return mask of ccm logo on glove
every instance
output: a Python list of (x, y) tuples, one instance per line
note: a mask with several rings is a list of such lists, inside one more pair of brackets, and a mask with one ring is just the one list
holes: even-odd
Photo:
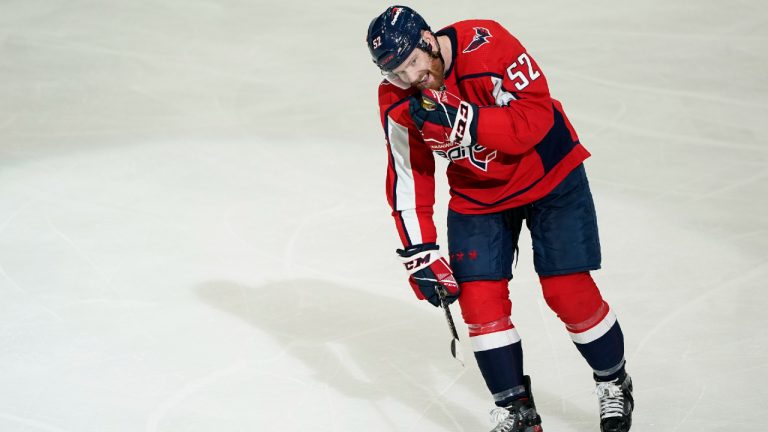
[(416, 256), (416, 258), (410, 261), (406, 261), (404, 264), (405, 268), (410, 272), (415, 271), (422, 267), (427, 266), (432, 262), (431, 258), (431, 254), (427, 253), (426, 255), (420, 256)]

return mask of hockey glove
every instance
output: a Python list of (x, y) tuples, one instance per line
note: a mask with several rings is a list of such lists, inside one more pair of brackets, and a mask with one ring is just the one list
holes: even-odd
[(458, 284), (448, 263), (438, 251), (438, 246), (434, 244), (420, 244), (404, 250), (398, 248), (397, 252), (400, 256), (406, 269), (410, 273), (409, 282), (419, 300), (425, 299), (435, 306), (440, 306), (440, 296), (436, 288), (441, 287), (445, 290), (447, 303), (450, 304), (458, 298), (460, 291)]
[(439, 144), (450, 144), (458, 146), (470, 146), (476, 142), (477, 117), (478, 107), (461, 99), (449, 91), (439, 91), (429, 89), (422, 91), (420, 95), (412, 96), (410, 101), (409, 110), (412, 118), (416, 126), (420, 131), (425, 142), (430, 145)]

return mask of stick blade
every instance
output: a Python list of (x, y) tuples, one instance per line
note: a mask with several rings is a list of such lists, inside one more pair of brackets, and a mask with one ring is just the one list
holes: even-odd
[(465, 365), (463, 355), (463, 353), (458, 342), (458, 339), (452, 339), (451, 342), (451, 346), (450, 344), (451, 353), (454, 358), (461, 363), (462, 367)]

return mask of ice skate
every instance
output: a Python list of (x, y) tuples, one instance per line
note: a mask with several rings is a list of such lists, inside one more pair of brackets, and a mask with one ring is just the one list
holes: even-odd
[(600, 406), (601, 432), (627, 432), (630, 430), (634, 405), (632, 393), (633, 388), (631, 378), (627, 373), (624, 377), (620, 377), (612, 381), (596, 383), (596, 392), (598, 396)]
[(534, 401), (530, 386), (530, 378), (526, 375), (523, 381), (528, 392), (529, 398), (520, 399), (513, 402), (506, 407), (497, 407), (491, 411), (491, 421), (497, 424), (491, 432), (542, 432), (541, 419), (536, 410)]

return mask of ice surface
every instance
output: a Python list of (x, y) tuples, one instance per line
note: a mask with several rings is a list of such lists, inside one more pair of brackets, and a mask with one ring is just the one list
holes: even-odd
[[(5, 0), (0, 9), (0, 328), (0, 430), (13, 432), (456, 431), (486, 430), (490, 401), (465, 340), (461, 342), (470, 361), (464, 370), (449, 354), (449, 333), (440, 310), (415, 301), (393, 252), (398, 242), (384, 197), (385, 151), (375, 103), (378, 74), (363, 43), (367, 24), (387, 3), (332, 0), (323, 2), (163, 1)], [(624, 328), (629, 369), (635, 379), (637, 406), (634, 431), (764, 431), (767, 414), (768, 204), (768, 6), (761, 1), (577, 2), (479, 2), (423, 1), (413, 4), (435, 28), (464, 18), (495, 18), (517, 35), (542, 67), (593, 157), (587, 163), (600, 218), (605, 268), (594, 275)], [(514, 313), (546, 431), (597, 431), (597, 407), (589, 372), (557, 319), (542, 301), (525, 236), (512, 290)], [(441, 183), (437, 217), (442, 233), (446, 188)]]

